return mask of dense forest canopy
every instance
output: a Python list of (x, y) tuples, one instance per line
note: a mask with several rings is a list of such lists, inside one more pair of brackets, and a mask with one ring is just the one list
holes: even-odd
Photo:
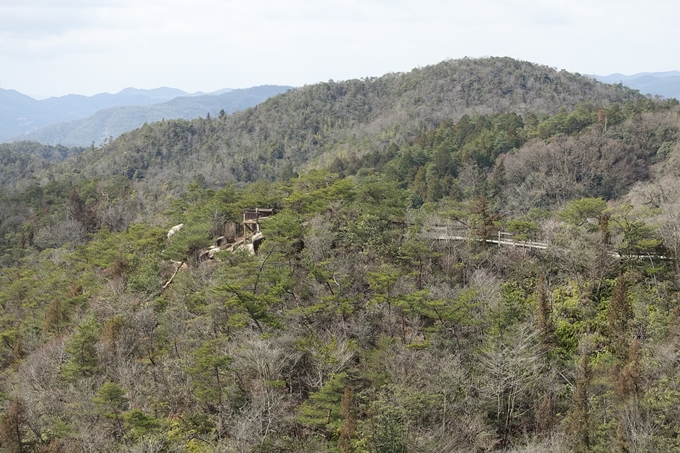
[[(0, 448), (9, 452), (450, 452), (510, 451), (517, 452), (633, 452), (680, 451), (680, 380), (678, 373), (680, 326), (680, 189), (680, 105), (674, 100), (649, 99), (626, 89), (509, 58), (449, 61), (403, 74), (309, 86), (275, 97), (257, 107), (234, 115), (148, 124), (100, 148), (49, 147), (29, 142), (0, 146), (0, 354), (2, 410)], [(247, 250), (243, 210), (258, 207), (276, 212), (258, 222), (264, 239), (254, 253)]]

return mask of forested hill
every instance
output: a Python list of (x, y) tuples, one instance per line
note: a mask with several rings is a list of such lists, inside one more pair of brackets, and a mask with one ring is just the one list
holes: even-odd
[(86, 153), (78, 165), (85, 175), (92, 177), (114, 173), (148, 180), (161, 185), (172, 179), (182, 185), (200, 173), (209, 184), (231, 181), (254, 181), (260, 178), (274, 180), (284, 172), (297, 171), (310, 165), (328, 165), (338, 156), (386, 148), (392, 143), (401, 144), (445, 120), (456, 121), (464, 115), (487, 114), (501, 112), (552, 114), (561, 108), (569, 110), (585, 101), (602, 106), (641, 99), (638, 92), (627, 88), (599, 83), (589, 78), (510, 58), (448, 60), (406, 73), (388, 74), (381, 77), (315, 84), (274, 97), (252, 109), (226, 117), (188, 121), (168, 121), (147, 125), (122, 137), (97, 152)]
[[(293, 452), (348, 453), (492, 452), (529, 453), (680, 452), (680, 126), (680, 102), (642, 97), (635, 92), (527, 63), (495, 58), (454, 61), (377, 79), (318, 84), (281, 95), (236, 115), (149, 124), (101, 148), (68, 148), (26, 142), (0, 145), (0, 451), (11, 453), (136, 453)], [(253, 207), (265, 217), (252, 224)]]

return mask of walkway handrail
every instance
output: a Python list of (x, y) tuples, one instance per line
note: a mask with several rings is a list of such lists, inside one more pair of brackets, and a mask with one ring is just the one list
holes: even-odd
[[(510, 246), (541, 250), (548, 249), (552, 244), (545, 242), (536, 241), (532, 239), (518, 241), (513, 238), (517, 235), (511, 232), (496, 231), (497, 239), (485, 239), (472, 236), (470, 228), (458, 227), (451, 227), (447, 225), (432, 225), (427, 227), (429, 230), (422, 233), (426, 238), (437, 240), (474, 241), (495, 244), (499, 246)], [(643, 255), (623, 255), (612, 249), (611, 249), (608, 254), (614, 258), (619, 259), (623, 258), (646, 259), (672, 260), (675, 258), (669, 256), (652, 254), (648, 253)]]

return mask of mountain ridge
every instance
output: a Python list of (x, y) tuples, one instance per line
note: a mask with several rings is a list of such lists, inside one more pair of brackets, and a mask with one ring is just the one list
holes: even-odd
[[(151, 89), (140, 89), (129, 87), (114, 94), (106, 93), (100, 93), (90, 96), (71, 94), (43, 99), (37, 99), (14, 90), (0, 89), (0, 141), (7, 140), (51, 123), (77, 120), (93, 114), (102, 109), (118, 106), (129, 105), (150, 105), (168, 101), (179, 96), (190, 96), (190, 94), (176, 88), (162, 87)], [(214, 92), (220, 93), (227, 89)], [(208, 95), (213, 93), (204, 93)]]
[[(590, 78), (519, 60), (495, 58), (450, 60), (404, 73), (392, 73), (377, 77), (336, 82), (332, 81), (309, 85), (271, 98), (259, 105), (218, 121), (171, 121), (149, 124), (123, 135), (100, 150), (83, 156), (91, 165), (82, 169), (92, 178), (103, 169), (129, 175), (160, 167), (174, 179), (185, 182), (199, 173), (209, 182), (231, 180), (247, 182), (263, 178), (274, 181), (285, 168), (299, 169), (329, 165), (335, 157), (355, 152), (361, 154), (367, 149), (385, 149), (393, 142), (400, 143), (434, 127), (442, 121), (456, 121), (464, 115), (487, 114), (503, 112), (554, 114), (561, 108), (571, 109), (581, 102), (598, 102), (605, 105), (616, 102), (636, 101), (646, 99), (639, 92), (620, 86), (603, 84)], [(202, 166), (193, 156), (211, 156), (211, 167)], [(156, 153), (139, 152), (143, 149), (156, 149)], [(107, 165), (93, 163), (101, 158)], [(172, 163), (181, 157), (183, 164)], [(92, 173), (86, 168), (100, 168)]]
[(666, 97), (680, 99), (680, 71), (666, 71), (664, 72), (644, 72), (631, 75), (626, 75), (618, 73), (611, 74), (606, 76), (594, 75), (592, 77), (599, 81), (606, 83), (615, 84), (620, 83), (631, 88), (639, 90), (641, 93)]
[(212, 94), (177, 96), (167, 101), (144, 105), (118, 106), (100, 110), (90, 116), (72, 121), (46, 125), (32, 132), (13, 138), (17, 140), (31, 140), (50, 145), (87, 146), (93, 143), (97, 146), (122, 134), (139, 127), (146, 123), (160, 121), (164, 119), (192, 119), (209, 114), (217, 116), (222, 109), (227, 114), (250, 107), (272, 96), (293, 88), (288, 86), (264, 85), (243, 89), (225, 89)]

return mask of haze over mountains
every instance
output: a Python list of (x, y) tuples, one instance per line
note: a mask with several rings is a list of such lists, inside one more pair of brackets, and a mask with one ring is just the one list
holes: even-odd
[(680, 71), (669, 71), (665, 72), (647, 72), (630, 75), (626, 75), (617, 73), (605, 76), (594, 75), (597, 80), (606, 83), (615, 84), (620, 83), (628, 87), (639, 90), (643, 94), (648, 94), (662, 96), (665, 98), (673, 98), (680, 99)]
[(210, 93), (200, 93), (189, 94), (181, 90), (166, 87), (149, 90), (127, 88), (116, 94), (103, 93), (92, 96), (70, 95), (42, 100), (37, 100), (12, 90), (0, 90), (0, 141), (32, 140), (48, 144), (62, 144), (70, 146), (86, 146), (93, 142), (98, 145), (105, 140), (138, 127), (147, 122), (181, 118), (189, 119), (208, 114), (217, 114), (223, 109), (227, 114), (252, 106), (275, 94), (283, 92), (291, 88), (282, 86), (263, 86), (238, 90), (225, 89)]
[(53, 145), (60, 144), (68, 146), (86, 146), (92, 143), (99, 145), (124, 133), (140, 127), (145, 123), (157, 122), (166, 119), (192, 119), (207, 115), (218, 116), (221, 110), (228, 114), (254, 106), (272, 96), (288, 90), (292, 87), (267, 85), (253, 88), (231, 90), (218, 95), (179, 96), (166, 102), (150, 105), (135, 105), (115, 107), (101, 110), (93, 115), (73, 121), (48, 125), (22, 136), (22, 140), (30, 140)]
[(92, 96), (75, 95), (75, 94), (38, 100), (13, 90), (0, 89), (0, 139), (5, 140), (34, 130), (47, 124), (58, 122), (66, 122), (85, 117), (103, 109), (118, 106), (141, 105), (150, 105), (164, 102), (179, 96), (188, 95), (183, 90), (162, 87), (150, 90), (127, 88), (115, 94), (103, 93)]

